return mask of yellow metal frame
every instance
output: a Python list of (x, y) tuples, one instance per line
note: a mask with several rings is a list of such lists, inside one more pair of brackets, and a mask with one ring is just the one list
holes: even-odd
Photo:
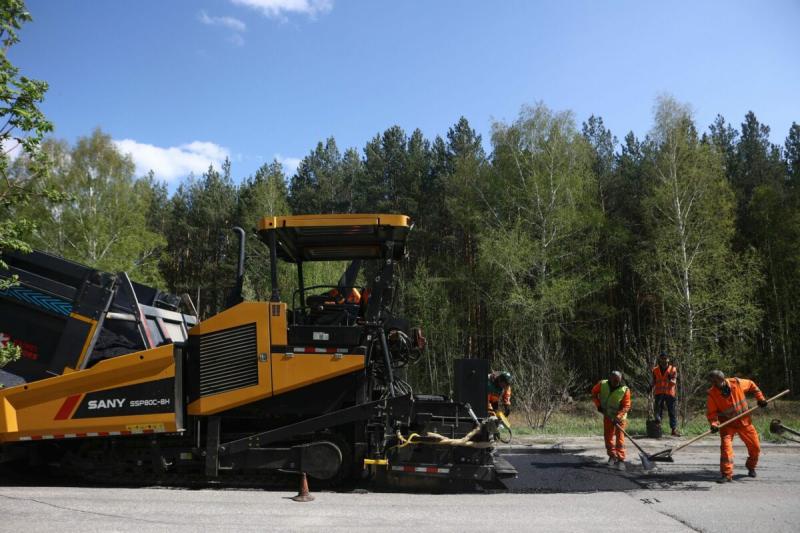
[(411, 218), (405, 215), (389, 214), (326, 214), (324, 215), (305, 215), (285, 216), (263, 217), (258, 224), (258, 230), (265, 230), (290, 227), (325, 227), (348, 226), (382, 226), (411, 227)]
[(82, 368), (91, 344), (95, 337), (98, 325), (98, 321), (92, 319), (72, 312), (69, 317), (89, 324), (90, 328), (83, 346), (81, 353), (75, 366), (75, 368), (70, 368), (70, 370), (77, 370)]
[(5, 389), (0, 390), (0, 442), (8, 442), (32, 437), (73, 434), (109, 432), (128, 432), (149, 427), (161, 431), (173, 432), (178, 430), (175, 412), (75, 419), (68, 417), (62, 420), (55, 419), (67, 398), (71, 396), (175, 377), (175, 364), (172, 344), (126, 355), (99, 362), (91, 368)]
[[(257, 338), (257, 354), (270, 354), (269, 325), (269, 308), (267, 303), (261, 302), (243, 302), (215, 316), (203, 321), (189, 331), (190, 337), (201, 335), (254, 323), (256, 324)], [(262, 399), (272, 395), (272, 380), (269, 359), (264, 360), (259, 356), (258, 361), (258, 384), (230, 391), (202, 397), (194, 401), (187, 406), (187, 412), (191, 415), (210, 415)]]

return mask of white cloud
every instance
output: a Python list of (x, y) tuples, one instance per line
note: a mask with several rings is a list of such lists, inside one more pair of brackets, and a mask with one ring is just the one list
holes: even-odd
[(215, 26), (221, 26), (232, 30), (235, 32), (246, 32), (246, 24), (242, 21), (233, 17), (225, 16), (218, 17), (210, 16), (204, 11), (199, 12), (199, 19), (203, 24)]
[(16, 159), (23, 151), (21, 143), (15, 138), (8, 137), (3, 139), (0, 143), (0, 150), (12, 161)]
[(285, 19), (286, 14), (305, 14), (312, 18), (320, 14), (326, 13), (332, 10), (333, 6), (333, 0), (230, 0), (235, 4), (244, 6), (259, 10), (267, 17), (274, 18)]
[(275, 154), (275, 159), (283, 166), (284, 172), (288, 177), (292, 176), (296, 173), (301, 160), (300, 158), (287, 157), (283, 157), (279, 154)]
[(204, 11), (199, 11), (198, 18), (202, 24), (213, 26), (219, 26), (231, 30), (232, 32), (228, 39), (234, 46), (243, 46), (245, 41), (241, 34), (246, 31), (247, 28), (244, 22), (236, 18), (228, 16), (210, 16)]
[(229, 150), (212, 142), (196, 141), (178, 146), (165, 148), (139, 142), (130, 139), (114, 140), (115, 145), (122, 153), (130, 154), (136, 166), (137, 174), (144, 175), (152, 169), (158, 179), (170, 181), (186, 176), (192, 173), (199, 175), (206, 171), (210, 165), (220, 168), (225, 159), (230, 156)]

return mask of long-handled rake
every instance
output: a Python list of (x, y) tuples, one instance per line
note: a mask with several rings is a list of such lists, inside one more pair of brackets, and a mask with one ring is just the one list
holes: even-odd
[[(713, 433), (713, 431), (709, 430), (680, 445), (657, 452), (647, 457), (648, 461), (670, 462), (674, 462), (672, 455), (676, 452), (700, 440)], [(742, 413), (719, 425), (718, 430), (748, 415), (760, 407), (756, 406), (747, 410)], [(788, 389), (766, 400), (769, 403), (774, 401), (790, 392)]]

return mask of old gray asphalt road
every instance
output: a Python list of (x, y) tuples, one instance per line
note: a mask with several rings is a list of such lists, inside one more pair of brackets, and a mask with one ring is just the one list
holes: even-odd
[[(679, 462), (663, 466), (655, 473), (644, 474), (634, 461), (625, 474), (610, 470), (601, 463), (601, 452), (595, 439), (588, 450), (580, 450), (574, 445), (555, 451), (534, 449), (505, 456), (519, 469), (520, 477), (508, 483), (510, 491), (505, 493), (451, 495), (317, 492), (314, 503), (296, 503), (288, 499), (293, 494), (287, 491), (96, 488), (52, 486), (0, 486), (1, 531), (278, 531), (469, 531), (500, 528), (506, 531), (640, 531), (800, 531), (800, 447), (766, 447), (757, 481), (744, 477), (729, 485), (716, 485), (718, 452), (714, 446), (698, 447), (677, 457)], [(737, 474), (741, 475), (744, 450), (737, 448)]]

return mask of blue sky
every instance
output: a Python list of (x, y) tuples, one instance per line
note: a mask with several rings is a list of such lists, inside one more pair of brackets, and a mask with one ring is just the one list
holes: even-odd
[(694, 106), (698, 125), (705, 129), (718, 112), (738, 126), (749, 109), (772, 128), (772, 140), (782, 144), (792, 122), (800, 119), (800, 2), (791, 0), (763, 2), (528, 1), (208, 0), (65, 1), (27, 0), (34, 21), (23, 28), (22, 41), (9, 56), (30, 77), (47, 80), (51, 87), (43, 108), (56, 127), (55, 136), (72, 141), (100, 126), (134, 157), (141, 172), (153, 165), (160, 177), (174, 184), (184, 175), (230, 156), (237, 181), (277, 156), (289, 169), (321, 140), (333, 135), (341, 148), (362, 147), (369, 138), (397, 123), (409, 132), (418, 127), (430, 138), (442, 134), (463, 114), (488, 142), (492, 120), (513, 121), (522, 105), (540, 101), (557, 110), (572, 109), (579, 123), (594, 113), (621, 139), (629, 129), (641, 136), (649, 130), (655, 96), (666, 92)]

